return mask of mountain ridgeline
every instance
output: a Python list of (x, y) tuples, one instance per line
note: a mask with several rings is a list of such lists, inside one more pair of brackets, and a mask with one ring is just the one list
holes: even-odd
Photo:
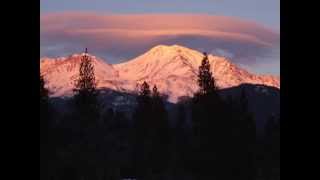
[(278, 77), (266, 75), (256, 75), (238, 67), (225, 58), (207, 54), (177, 45), (169, 46), (159, 45), (138, 57), (124, 63), (112, 65), (101, 59), (87, 53), (54, 59), (42, 58), (40, 65), (41, 74), (40, 79), (40, 147), (41, 179), (126, 179), (216, 179), (220, 180), (235, 179), (280, 179), (280, 81)]
[[(119, 109), (123, 109), (130, 112), (135, 104), (135, 97), (138, 92), (139, 86), (142, 82), (146, 81), (151, 86), (156, 85), (160, 93), (166, 97), (167, 107), (173, 109), (180, 99), (192, 97), (198, 90), (197, 80), (199, 67), (203, 58), (203, 54), (197, 51), (181, 46), (175, 45), (171, 46), (159, 45), (138, 57), (121, 64), (110, 65), (104, 60), (89, 54), (88, 55), (91, 59), (94, 67), (97, 87), (102, 93), (101, 97), (104, 104), (109, 107), (113, 106)], [(257, 122), (257, 129), (262, 132), (265, 123), (272, 114), (276, 115), (280, 114), (280, 78), (268, 75), (255, 75), (237, 66), (226, 58), (212, 55), (208, 55), (211, 70), (216, 81), (219, 92), (224, 97), (231, 96), (235, 97), (239, 95), (241, 90), (244, 89), (248, 92), (249, 108), (252, 112)], [(73, 96), (74, 83), (78, 75), (81, 59), (83, 54), (73, 54), (68, 57), (56, 58), (57, 59), (42, 58), (40, 62), (40, 70), (47, 82), (46, 87), (51, 91), (51, 97), (55, 97), (55, 102), (64, 96), (64, 99)]]
[[(152, 86), (156, 85), (160, 93), (168, 95), (168, 101), (175, 103), (178, 101), (179, 97), (186, 96), (192, 97), (198, 89), (197, 82), (198, 69), (203, 58), (203, 54), (195, 50), (176, 45), (170, 46), (158, 45), (140, 56), (121, 64), (108, 64), (106, 60), (101, 59), (89, 54), (93, 62), (97, 83), (97, 88), (106, 88), (122, 92), (129, 92), (136, 93), (138, 89), (138, 85), (145, 81)], [(53, 59), (49, 58), (42, 58), (40, 61), (40, 70), (47, 82), (47, 86), (52, 92), (51, 96), (57, 97), (60, 96), (72, 96), (72, 91), (74, 80), (77, 76), (81, 58), (81, 54), (76, 54), (66, 57)], [(219, 88), (220, 89), (228, 88), (238, 86), (242, 84), (256, 84), (279, 88), (280, 90), (280, 78), (269, 75), (256, 75), (245, 70), (239, 67), (226, 58), (212, 55), (208, 55), (209, 62), (211, 66), (211, 70)]]

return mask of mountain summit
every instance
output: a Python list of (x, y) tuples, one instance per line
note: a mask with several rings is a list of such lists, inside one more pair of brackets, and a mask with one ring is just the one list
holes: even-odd
[[(151, 86), (156, 85), (161, 93), (167, 94), (170, 102), (177, 102), (179, 97), (184, 96), (192, 96), (198, 90), (197, 79), (197, 72), (203, 58), (202, 53), (192, 49), (177, 45), (168, 46), (164, 45), (159, 45), (154, 47), (145, 53), (135, 58), (124, 63), (111, 65), (107, 63), (103, 60), (94, 56), (90, 55), (93, 60), (96, 76), (98, 83), (98, 88), (107, 88), (119, 91), (132, 92), (136, 91), (137, 85), (144, 81), (148, 82)], [(222, 89), (237, 86), (241, 84), (257, 84), (275, 87), (280, 89), (280, 81), (278, 77), (267, 75), (256, 75), (245, 70), (232, 63), (228, 59), (210, 54), (208, 57), (213, 75), (217, 82), (218, 87)], [(67, 96), (72, 95), (72, 89), (74, 80), (77, 75), (81, 57), (81, 55), (74, 54), (68, 57), (54, 59), (46, 58), (42, 58), (40, 65), (41, 72), (44, 76), (47, 82), (49, 89), (53, 92), (52, 96)]]

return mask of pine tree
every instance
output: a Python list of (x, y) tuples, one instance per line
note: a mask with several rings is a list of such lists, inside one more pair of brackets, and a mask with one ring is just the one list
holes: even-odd
[(49, 153), (48, 152), (49, 149), (47, 145), (48, 141), (48, 126), (49, 122), (48, 105), (48, 91), (45, 87), (45, 83), (44, 79), (42, 75), (40, 75), (40, 177), (43, 178), (48, 176), (48, 169), (46, 165), (49, 158), (48, 157)]
[(139, 178), (147, 178), (148, 174), (156, 173), (160, 173), (164, 171), (167, 167), (170, 141), (170, 132), (168, 119), (168, 115), (162, 97), (159, 92), (156, 86), (153, 87), (152, 91), (150, 91), (150, 86), (144, 81), (140, 88), (139, 94), (137, 98), (137, 106), (134, 113), (135, 131), (135, 135), (136, 139), (135, 144), (135, 168)]
[(81, 124), (86, 126), (87, 125), (91, 123), (96, 123), (98, 119), (100, 111), (99, 107), (100, 107), (98, 100), (98, 92), (96, 88), (96, 82), (95, 78), (94, 67), (91, 59), (88, 55), (87, 52), (87, 48), (85, 52), (85, 53), (82, 57), (79, 70), (79, 76), (77, 80), (76, 81), (74, 91), (75, 92), (74, 99), (75, 104), (77, 113), (79, 113), (78, 119), (79, 118), (81, 122)]
[(41, 74), (40, 76), (40, 104), (43, 105), (47, 104), (48, 102), (48, 98), (49, 92), (47, 88), (45, 86), (45, 81), (43, 76)]
[[(217, 87), (214, 78), (210, 69), (210, 64), (208, 60), (208, 57), (206, 53), (204, 53), (204, 57), (201, 64), (199, 68), (198, 79), (199, 91), (195, 95), (193, 99), (193, 115), (195, 115), (193, 119), (194, 126), (196, 135), (202, 130), (202, 134), (207, 132), (206, 131), (214, 121), (212, 119), (212, 112), (218, 112), (213, 116), (218, 116), (222, 108), (222, 101), (217, 92)], [(215, 122), (219, 122), (216, 119)], [(205, 128), (201, 130), (201, 128)]]
[(156, 86), (153, 87), (152, 96), (152, 116), (153, 114), (152, 121), (153, 121), (150, 128), (152, 133), (151, 136), (152, 147), (151, 156), (151, 165), (155, 173), (160, 173), (164, 171), (167, 167), (168, 163), (169, 151), (169, 147), (171, 139), (169, 124), (168, 119), (168, 115), (162, 98)]
[(140, 91), (138, 92), (137, 103), (133, 116), (134, 124), (134, 136), (135, 138), (133, 143), (134, 149), (134, 162), (133, 169), (134, 167), (138, 178), (144, 178), (150, 166), (149, 163), (149, 158), (151, 149), (150, 148), (151, 140), (150, 136), (152, 119), (152, 104), (151, 93), (149, 85), (147, 82), (143, 82), (140, 87)]
[(138, 96), (139, 100), (146, 100), (150, 98), (151, 94), (150, 88), (148, 83), (144, 81), (141, 86), (140, 88), (139, 97)]
[[(196, 179), (207, 178), (211, 179), (212, 178), (220, 179), (227, 178), (227, 174), (231, 174), (229, 167), (230, 160), (228, 150), (230, 150), (231, 132), (230, 123), (231, 125), (231, 120), (228, 115), (226, 105), (217, 92), (218, 89), (211, 71), (210, 65), (207, 54), (204, 52), (204, 57), (199, 68), (198, 79), (199, 90), (194, 96), (192, 104), (192, 120), (194, 133), (193, 144), (193, 148), (190, 163), (190, 169), (194, 169)], [(204, 164), (211, 164), (210, 168)]]
[(82, 58), (79, 70), (79, 78), (77, 79), (76, 86), (75, 90), (79, 93), (91, 93), (95, 92), (96, 88), (96, 83), (94, 71), (94, 66), (93, 66), (91, 58), (88, 56), (87, 49), (86, 49), (85, 53)]
[(145, 129), (142, 131), (137, 132), (140, 134), (142, 133), (143, 134), (147, 133), (147, 128), (149, 125), (151, 117), (152, 104), (151, 93), (149, 85), (147, 82), (143, 82), (141, 86), (140, 85), (140, 90), (137, 99), (137, 106), (134, 113), (135, 124), (137, 129)]
[(48, 139), (49, 127), (51, 119), (50, 109), (49, 100), (49, 91), (45, 86), (45, 81), (42, 75), (40, 75), (40, 133), (41, 143), (47, 143)]
[(214, 78), (213, 78), (211, 70), (210, 65), (208, 58), (208, 56), (205, 52), (204, 55), (204, 57), (202, 61), (200, 68), (199, 66), (198, 83), (200, 89), (199, 92), (201, 94), (206, 94), (214, 92), (217, 88)]
[[(101, 166), (101, 161), (103, 156), (100, 152), (104, 150), (99, 149), (102, 141), (103, 133), (99, 127), (98, 121), (100, 120), (101, 108), (98, 98), (98, 91), (96, 88), (96, 83), (93, 63), (86, 49), (84, 55), (82, 55), (79, 70), (79, 75), (75, 82), (74, 95), (73, 97), (74, 109), (71, 120), (67, 129), (71, 136), (69, 144), (73, 144), (72, 145), (69, 150), (71, 155), (72, 168), (76, 169), (77, 175), (75, 176), (92, 178), (96, 176), (95, 171), (98, 166)], [(89, 161), (92, 164), (88, 164)]]
[(134, 117), (136, 129), (138, 130), (138, 134), (146, 134), (148, 131), (148, 129), (151, 117), (152, 104), (151, 93), (149, 85), (147, 82), (143, 82), (141, 86), (140, 85), (140, 90), (137, 99), (137, 106), (134, 113)]
[[(156, 121), (157, 128), (158, 127), (167, 127), (167, 112), (165, 108), (165, 105), (161, 96), (156, 86), (153, 87), (152, 96), (152, 104), (153, 110), (152, 110), (155, 119), (156, 117), (159, 122)], [(156, 115), (158, 116), (155, 116)]]
[[(149, 85), (147, 82), (143, 82), (140, 87), (140, 91), (138, 92), (137, 101), (137, 107), (136, 107), (134, 115), (137, 116), (136, 119), (137, 120), (147, 118), (151, 118), (147, 115), (149, 115), (151, 108), (151, 93)], [(147, 111), (148, 109), (149, 111), (149, 112)]]
[(42, 75), (40, 75), (40, 122), (41, 132), (44, 131), (48, 130), (46, 129), (49, 122), (46, 121), (48, 121), (49, 113), (48, 115), (49, 111), (49, 93), (48, 89), (45, 86), (45, 81)]
[(160, 97), (160, 92), (159, 94), (158, 89), (156, 85), (154, 85), (152, 92), (152, 97), (157, 100), (162, 97)]
[(53, 121), (54, 120), (53, 113), (53, 108), (51, 104), (50, 105), (49, 91), (47, 87), (46, 89), (46, 83), (44, 79), (43, 75), (40, 74), (40, 165), (41, 169), (40, 171), (41, 179), (47, 179), (48, 177), (53, 176), (54, 172), (57, 167), (56, 163), (53, 161), (56, 159), (57, 139), (57, 132), (54, 126)]

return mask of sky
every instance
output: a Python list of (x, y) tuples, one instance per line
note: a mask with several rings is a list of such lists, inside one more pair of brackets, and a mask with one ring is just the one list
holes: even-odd
[(195, 49), (229, 57), (235, 63), (255, 73), (280, 75), (280, 0), (163, 0), (159, 1), (143, 0), (46, 0), (40, 0), (41, 8), (40, 31), (41, 57), (53, 57), (64, 56), (81, 51), (88, 46), (89, 52), (103, 58), (109, 63), (118, 63), (128, 60), (137, 56), (158, 44), (178, 44)]

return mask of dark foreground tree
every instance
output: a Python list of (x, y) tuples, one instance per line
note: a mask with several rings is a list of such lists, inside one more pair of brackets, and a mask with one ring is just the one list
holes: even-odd
[(45, 86), (45, 82), (43, 77), (44, 76), (40, 75), (40, 178), (45, 179), (43, 178), (47, 178), (48, 173), (48, 163), (49, 157), (48, 159), (49, 154), (48, 141), (48, 133), (49, 115), (48, 90)]
[(49, 92), (47, 88), (45, 86), (45, 81), (42, 75), (40, 75), (40, 139), (41, 137), (40, 142), (43, 143), (47, 140), (45, 139), (46, 135), (48, 126), (49, 110), (49, 95), (48, 97)]
[(134, 134), (133, 149), (134, 147), (133, 154), (133, 168), (135, 173), (138, 178), (142, 179), (147, 178), (146, 175), (150, 171), (149, 158), (151, 149), (150, 144), (151, 141), (150, 136), (150, 124), (152, 120), (152, 104), (151, 93), (150, 88), (148, 83), (144, 82), (140, 87), (140, 90), (137, 99), (137, 105), (134, 112), (133, 116), (134, 124)]
[(42, 75), (40, 75), (40, 105), (44, 105), (48, 103), (48, 99), (49, 97), (48, 98), (49, 93), (48, 89), (45, 86), (45, 81)]
[(156, 174), (163, 174), (166, 169), (167, 169), (169, 164), (168, 164), (170, 157), (169, 149), (171, 144), (171, 134), (169, 126), (168, 114), (165, 105), (161, 96), (156, 86), (153, 87), (152, 96), (152, 118), (151, 129), (151, 133), (150, 131), (152, 145), (151, 146), (152, 148), (150, 158), (151, 162), (152, 172)]
[(49, 97), (49, 91), (46, 87), (46, 83), (43, 76), (40, 74), (40, 167), (41, 179), (49, 179), (55, 176), (56, 170), (59, 165), (56, 160), (57, 158), (57, 151), (59, 144), (59, 135), (58, 130), (56, 126), (56, 120), (57, 116)]
[(252, 160), (254, 156), (250, 153), (254, 151), (255, 133), (255, 125), (252, 117), (247, 111), (247, 106), (246, 97), (240, 98), (238, 105), (234, 104), (234, 102), (225, 102), (219, 94), (217, 85), (211, 71), (210, 65), (207, 54), (205, 52), (199, 71), (198, 78), (199, 90), (194, 96), (192, 104), (192, 119), (194, 132), (193, 145), (193, 152), (189, 164), (191, 165), (189, 170), (193, 172), (196, 179), (217, 179), (221, 180), (226, 179), (252, 179), (254, 176)]
[(87, 48), (85, 53), (82, 57), (79, 70), (79, 76), (77, 80), (76, 80), (74, 92), (75, 92), (74, 97), (74, 101), (76, 110), (78, 114), (79, 122), (82, 125), (86, 126), (93, 123), (98, 120), (100, 111), (99, 107), (100, 107), (97, 96), (98, 96), (98, 92), (96, 88), (96, 83), (93, 62), (92, 64), (92, 59), (88, 56), (87, 52)]
[(57, 158), (58, 165), (58, 169), (56, 174), (58, 179), (96, 179), (104, 177), (106, 172), (110, 170), (108, 166), (106, 152), (107, 147), (104, 144), (103, 139), (105, 135), (103, 126), (99, 126), (99, 123), (101, 111), (101, 107), (98, 98), (98, 91), (96, 88), (96, 83), (93, 62), (86, 50), (85, 54), (82, 55), (79, 70), (79, 75), (75, 82), (74, 95), (72, 99), (72, 106), (71, 115), (64, 119), (60, 125), (60, 135), (62, 142), (58, 154), (61, 155)]
[(137, 173), (137, 177), (143, 179), (150, 179), (151, 176), (158, 176), (166, 171), (168, 166), (170, 138), (170, 131), (168, 119), (168, 115), (163, 101), (161, 96), (158, 91), (156, 85), (151, 92), (149, 85), (145, 81), (141, 86), (141, 88), (137, 100), (138, 103), (133, 116), (135, 124), (135, 135), (134, 152), (135, 150), (134, 159), (135, 157), (134, 164), (135, 170)]
[(204, 52), (204, 57), (199, 68), (198, 77), (199, 92), (198, 93), (202, 95), (207, 95), (212, 93), (216, 93), (217, 88), (216, 83), (212, 74), (210, 64), (208, 57), (209, 56), (205, 53)]
[[(189, 164), (191, 165), (190, 170), (193, 172), (196, 179), (201, 179), (212, 178), (221, 179), (225, 173), (227, 174), (225, 165), (227, 160), (224, 155), (227, 149), (227, 143), (230, 139), (227, 131), (228, 120), (225, 115), (222, 101), (217, 92), (217, 87), (211, 71), (210, 65), (207, 54), (204, 52), (204, 57), (199, 68), (198, 78), (199, 90), (194, 96), (192, 106), (192, 119), (194, 132), (193, 147), (193, 153)], [(206, 165), (210, 163), (210, 167)]]

